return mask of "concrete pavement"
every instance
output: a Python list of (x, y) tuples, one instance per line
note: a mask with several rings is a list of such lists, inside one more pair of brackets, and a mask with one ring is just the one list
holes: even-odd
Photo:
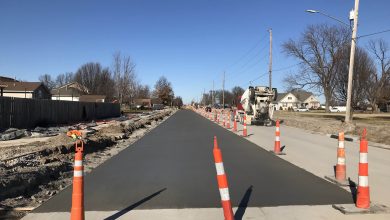
[[(85, 200), (87, 216), (91, 213), (119, 213), (125, 209), (125, 214), (118, 216), (122, 218), (147, 209), (170, 210), (165, 212), (171, 213), (176, 209), (195, 209), (206, 210), (205, 213), (212, 213), (214, 209), (220, 207), (220, 200), (216, 180), (212, 154), (212, 136), (217, 134), (224, 158), (225, 168), (228, 176), (233, 206), (244, 208), (245, 217), (253, 210), (245, 207), (265, 207), (295, 205), (328, 205), (335, 203), (352, 203), (352, 196), (345, 191), (273, 155), (250, 142), (189, 111), (179, 111), (165, 122), (130, 147), (97, 168), (85, 178), (86, 192)], [(56, 218), (66, 215), (70, 208), (71, 188), (68, 188), (37, 209), (25, 219), (43, 219), (44, 216), (60, 214)], [(222, 218), (222, 211), (218, 214)]]

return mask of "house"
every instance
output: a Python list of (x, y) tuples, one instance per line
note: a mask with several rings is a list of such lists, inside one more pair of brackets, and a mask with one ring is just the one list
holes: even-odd
[(297, 108), (304, 107), (309, 109), (312, 108), (316, 109), (320, 107), (320, 103), (318, 100), (312, 93), (304, 91), (291, 91), (293, 92), (283, 93), (279, 93), (276, 101), (272, 103), (275, 104), (276, 110), (287, 110), (293, 108)]
[[(21, 82), (13, 80), (12, 81), (8, 80), (9, 81), (1, 81), (0, 83), (1, 91), (1, 95), (5, 97), (25, 98), (34, 99), (50, 99), (51, 95), (49, 90), (43, 83), (39, 82)], [(3, 79), (7, 77), (1, 77)]]
[(150, 99), (135, 99), (134, 102), (135, 106), (140, 106), (144, 108), (152, 108), (152, 100)]
[(105, 102), (106, 96), (104, 95), (83, 95), (79, 97), (79, 101), (82, 102)]
[(76, 82), (72, 82), (54, 89), (51, 92), (52, 96), (52, 100), (56, 100), (73, 101), (79, 101), (80, 97), (81, 96), (90, 94), (87, 88)]
[(0, 77), (0, 81), (3, 82), (15, 82), (13, 81), (17, 82), (18, 82), (18, 81), (12, 78), (1, 76)]
[(313, 93), (300, 90), (298, 91), (292, 91), (292, 94), (297, 97), (300, 101), (301, 106), (299, 107), (305, 107), (309, 109), (316, 109), (320, 107), (320, 103), (317, 98), (313, 95)]

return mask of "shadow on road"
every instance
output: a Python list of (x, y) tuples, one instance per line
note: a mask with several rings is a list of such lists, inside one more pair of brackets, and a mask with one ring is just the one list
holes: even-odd
[(349, 185), (351, 193), (354, 203), (356, 203), (357, 191), (357, 184), (349, 178), (348, 179)]
[(105, 220), (113, 220), (117, 219), (123, 215), (139, 206), (156, 196), (158, 195), (167, 189), (168, 188), (164, 188), (146, 197), (131, 205), (120, 211), (119, 212), (112, 215), (104, 219)]
[(248, 203), (250, 199), (251, 194), (253, 190), (252, 191), (253, 186), (251, 185), (246, 191), (242, 199), (239, 204), (234, 217), (235, 217), (235, 220), (242, 220), (244, 214), (248, 205)]

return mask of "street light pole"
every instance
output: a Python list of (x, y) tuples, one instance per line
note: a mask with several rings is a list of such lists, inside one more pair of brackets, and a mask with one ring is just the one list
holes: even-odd
[(346, 107), (345, 123), (350, 123), (352, 120), (351, 114), (352, 112), (351, 106), (352, 92), (353, 70), (354, 68), (354, 61), (356, 44), (356, 40), (358, 23), (359, 0), (355, 0), (354, 16), (353, 20), (354, 22), (352, 36), (351, 48), (350, 57), (349, 71), (348, 78), (347, 102)]

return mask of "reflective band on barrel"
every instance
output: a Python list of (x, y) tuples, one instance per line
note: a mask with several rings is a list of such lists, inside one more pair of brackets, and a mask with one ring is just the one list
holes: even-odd
[(75, 170), (74, 173), (74, 177), (82, 177), (83, 175), (83, 171), (82, 170), (78, 171)]
[(366, 187), (368, 187), (368, 176), (359, 176), (359, 186)]
[(276, 141), (280, 141), (280, 137), (278, 136), (276, 136), (275, 139)]
[(368, 154), (366, 153), (360, 153), (360, 163), (368, 163)]
[(229, 193), (229, 189), (227, 188), (221, 188), (219, 189), (221, 198), (222, 201), (229, 201), (230, 199)]
[(278, 127), (276, 127), (276, 132), (279, 132), (280, 130), (280, 128)]
[(82, 160), (75, 160), (75, 162), (74, 166), (82, 166), (83, 164), (82, 165)]
[(345, 158), (341, 157), (338, 157), (337, 160), (337, 164), (341, 165), (345, 165)]
[(218, 163), (215, 163), (217, 174), (217, 175), (221, 175), (225, 174), (223, 164), (222, 162)]
[(339, 141), (339, 146), (337, 147), (341, 148), (344, 148), (344, 141)]

